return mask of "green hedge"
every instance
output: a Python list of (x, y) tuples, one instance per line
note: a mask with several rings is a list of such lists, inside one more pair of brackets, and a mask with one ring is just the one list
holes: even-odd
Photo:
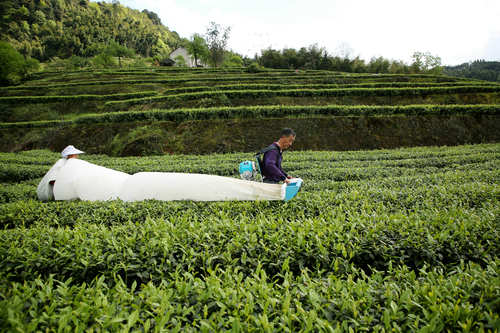
[[(223, 76), (217, 77), (212, 77), (196, 78), (191, 77), (187, 78), (158, 78), (152, 79), (130, 80), (105, 80), (80, 82), (64, 83), (34, 86), (25, 86), (9, 87), (9, 89), (16, 90), (42, 90), (67, 87), (80, 86), (106, 85), (117, 84), (125, 84), (129, 85), (146, 83), (163, 84), (181, 84), (194, 81), (211, 82), (221, 82), (228, 81), (226, 82), (245, 81), (276, 81), (285, 78), (280, 76), (261, 77), (257, 76), (241, 76), (227, 77)], [(294, 76), (294, 79), (303, 80), (311, 79), (311, 77), (309, 76), (300, 75), (302, 76)], [(326, 78), (332, 78), (332, 75), (327, 75)], [(154, 73), (150, 73), (150, 75), (155, 75)], [(343, 78), (346, 76), (337, 76)], [(163, 74), (156, 74), (159, 76)]]
[(0, 104), (26, 104), (49, 103), (57, 103), (61, 102), (70, 103), (78, 103), (86, 101), (103, 101), (122, 100), (126, 100), (132, 98), (136, 98), (156, 96), (159, 93), (155, 91), (145, 91), (147, 92), (131, 93), (116, 94), (104, 95), (83, 95), (61, 96), (27, 96), (5, 97), (0, 97)]
[(0, 123), (0, 129), (39, 128), (84, 124), (107, 123), (123, 123), (141, 121), (170, 121), (178, 123), (195, 120), (221, 119), (250, 118), (310, 117), (331, 116), (393, 116), (397, 115), (418, 116), (443, 115), (500, 115), (500, 105), (421, 105), (399, 106), (333, 106), (254, 106), (189, 109), (137, 111), (113, 112), (109, 113), (84, 115), (70, 121), (51, 121), (8, 123)]
[(9, 123), (0, 123), (0, 129), (7, 129), (28, 128), (49, 128), (61, 126), (65, 126), (70, 124), (70, 122), (58, 121), (37, 121), (35, 122), (31, 122)]
[(366, 116), (419, 115), (485, 115), (500, 114), (500, 106), (496, 105), (478, 105), (458, 106), (454, 105), (446, 106), (415, 106), (410, 106), (381, 107), (359, 106), (328, 106), (324, 107), (306, 106), (266, 106), (226, 108), (194, 109), (186, 109), (166, 111), (132, 112), (122, 112), (83, 116), (74, 120), (73, 124), (106, 123), (140, 121), (172, 121), (178, 123), (193, 120), (220, 119), (247, 118), (268, 118), (302, 116)]
[[(274, 204), (267, 208), (265, 204), (233, 203), (197, 204), (182, 214), (179, 208), (188, 209), (189, 203), (140, 202), (136, 203), (86, 203), (82, 202), (43, 204), (32, 201), (2, 204), (2, 213), (24, 219), (16, 228), (0, 231), (0, 270), (13, 281), (31, 281), (40, 276), (47, 278), (51, 274), (62, 280), (72, 277), (76, 283), (89, 282), (102, 274), (111, 282), (115, 273), (137, 283), (159, 282), (177, 269), (196, 274), (219, 268), (226, 269), (237, 267), (245, 274), (249, 274), (260, 265), (270, 277), (279, 274), (283, 263), (288, 262), (290, 273), (297, 274), (306, 269), (340, 277), (353, 267), (386, 271), (390, 262), (401, 264), (417, 270), (427, 265), (455, 268), (461, 260), (486, 265), (500, 255), (499, 222), (492, 218), (500, 213), (494, 197), (485, 199), (479, 207), (455, 207), (452, 202), (457, 199), (452, 191), (440, 191), (447, 199), (445, 211), (437, 211), (442, 207), (431, 202), (439, 192), (425, 198), (418, 212), (390, 211), (391, 205), (364, 203), (364, 209), (372, 214), (354, 213), (354, 208), (360, 209), (358, 200), (353, 198), (359, 191), (351, 190), (338, 195), (331, 193), (303, 193), (288, 209), (293, 211), (281, 216), (278, 205)], [(334, 196), (345, 199), (329, 212), (320, 210), (320, 217), (308, 212), (312, 209), (321, 209), (335, 203)], [(266, 218), (259, 221), (244, 217), (259, 208), (266, 213)], [(308, 214), (303, 218), (294, 220), (292, 212)], [(339, 208), (349, 203), (354, 206), (343, 211)], [(242, 215), (235, 214), (233, 209), (239, 209)], [(347, 213), (353, 217), (347, 219)]]
[(18, 164), (12, 163), (6, 164), (2, 163), (0, 166), (0, 182), (17, 182), (41, 178), (47, 172), (50, 167), (42, 165), (34, 165)]
[(90, 283), (76, 284), (70, 279), (61, 281), (52, 276), (46, 279), (8, 284), (9, 292), (0, 302), (0, 324), (3, 331), (33, 332), (37, 331), (80, 332), (86, 331), (191, 332), (270, 332), (274, 331), (293, 332), (350, 332), (361, 331), (384, 332), (497, 332), (500, 328), (498, 313), (500, 309), (499, 287), (500, 263), (498, 259), (483, 267), (465, 262), (449, 274), (438, 268), (425, 267), (416, 274), (404, 268), (394, 268), (389, 275), (380, 271), (368, 276), (361, 270), (353, 268), (341, 280), (335, 277), (317, 278), (310, 271), (305, 271), (299, 276), (290, 275), (284, 265), (280, 281), (271, 281), (262, 269), (257, 269), (251, 276), (243, 277), (238, 269), (217, 269), (204, 278), (179, 270), (171, 274), (159, 284), (129, 285), (117, 276), (111, 288), (105, 281), (105, 276), (100, 276)]
[(222, 91), (245, 90), (267, 90), (314, 89), (319, 90), (323, 89), (354, 88), (418, 88), (436, 87), (479, 86), (498, 86), (498, 84), (487, 82), (479, 84), (475, 82), (469, 84), (462, 82), (430, 83), (419, 83), (397, 82), (395, 83), (371, 83), (349, 84), (308, 84), (304, 85), (294, 84), (289, 85), (279, 84), (243, 84), (231, 85), (209, 86), (187, 87), (168, 89), (163, 92), (164, 95), (173, 95), (177, 94), (210, 91)]
[[(442, 76), (430, 75), (373, 75), (361, 74), (357, 75), (353, 74), (349, 76), (345, 74), (331, 73), (326, 72), (313, 75), (308, 75), (291, 73), (286, 75), (280, 73), (272, 74), (274, 72), (241, 76), (226, 76), (222, 75), (217, 77), (196, 77), (172, 78), (166, 74), (158, 73), (149, 73), (148, 71), (146, 75), (158, 76), (157, 78), (151, 79), (129, 80), (119, 79), (121, 80), (102, 80), (79, 82), (62, 83), (42, 85), (8, 87), (2, 89), (23, 90), (43, 90), (57, 88), (77, 86), (96, 85), (125, 84), (129, 85), (134, 84), (148, 83), (163, 84), (181, 84), (196, 81), (211, 83), (222, 82), (266, 81), (295, 80), (331, 80), (352, 81), (365, 80), (365, 79), (377, 81), (381, 80), (402, 79), (406, 80), (417, 79), (426, 79), (437, 80), (446, 78)], [(461, 81), (472, 81), (482, 83), (482, 81), (476, 81), (468, 79), (456, 78), (452, 80)]]
[(452, 94), (494, 93), (500, 92), (500, 86), (488, 86), (442, 87), (418, 88), (361, 88), (339, 89), (323, 89), (309, 90), (303, 89), (281, 90), (251, 90), (229, 91), (211, 91), (188, 93), (171, 96), (154, 97), (146, 99), (134, 99), (123, 101), (113, 101), (105, 103), (105, 107), (125, 109), (131, 106), (135, 105), (159, 102), (170, 102), (196, 100), (200, 100), (206, 98), (216, 98), (224, 95), (230, 99), (254, 99), (265, 98), (288, 97), (297, 97), (301, 98), (306, 97), (344, 97), (348, 96), (363, 97), (407, 96), (420, 96), (425, 97), (429, 95)]
[(36, 192), (39, 181), (38, 177), (36, 180), (16, 183), (1, 183), (0, 190), (0, 204), (23, 201), (36, 200), (38, 199)]
[[(462, 260), (486, 264), (500, 254), (500, 224), (494, 217), (500, 214), (498, 181), (488, 185), (476, 170), (487, 168), (488, 163), (475, 163), (473, 169), (467, 172), (456, 171), (458, 166), (433, 177), (427, 177), (428, 168), (413, 168), (415, 176), (367, 178), (357, 187), (309, 192), (307, 188), (284, 209), (281, 203), (257, 202), (232, 202), (202, 203), (149, 201), (132, 203), (108, 202), (57, 202), (47, 204), (29, 200), (0, 205), (1, 226), (16, 229), (0, 232), (0, 270), (14, 279), (31, 280), (41, 275), (57, 274), (58, 280), (72, 276), (75, 282), (89, 282), (100, 274), (111, 280), (115, 273), (144, 284), (152, 280), (156, 283), (176, 269), (194, 273), (237, 266), (247, 274), (260, 265), (270, 277), (278, 274), (287, 257), (290, 271), (296, 273), (306, 268), (342, 276), (350, 266), (386, 270), (388, 262), (401, 263), (417, 270), (425, 265), (454, 267)], [(341, 180), (325, 180), (309, 175), (308, 181), (322, 181), (324, 185)], [(389, 185), (397, 181), (406, 186)], [(164, 241), (157, 242), (161, 234)], [(328, 171), (335, 175), (335, 168)]]
[(242, 87), (235, 85), (230, 90), (218, 91), (206, 91), (200, 88), (186, 89), (186, 91), (198, 91), (171, 96), (154, 97), (159, 93), (155, 91), (150, 91), (135, 93), (114, 94), (106, 95), (83, 95), (61, 96), (26, 96), (0, 97), (0, 104), (25, 104), (66, 102), (75, 103), (86, 101), (110, 101), (105, 104), (106, 107), (114, 107), (118, 106), (124, 108), (134, 105), (155, 102), (169, 102), (177, 100), (197, 100), (205, 98), (213, 98), (219, 96), (225, 95), (230, 99), (249, 99), (283, 97), (333, 97), (356, 96), (398, 96), (419, 95), (424, 96), (436, 94), (450, 94), (495, 93), (500, 91), (500, 86), (495, 86), (487, 85), (477, 86), (441, 87), (435, 86), (427, 88), (363, 88), (335, 89), (320, 89), (323, 87), (339, 87), (335, 85), (316, 86), (314, 90), (304, 89), (304, 85), (298, 89), (276, 90), (277, 86), (263, 87), (267, 90), (239, 90), (242, 88), (258, 88), (246, 86)]

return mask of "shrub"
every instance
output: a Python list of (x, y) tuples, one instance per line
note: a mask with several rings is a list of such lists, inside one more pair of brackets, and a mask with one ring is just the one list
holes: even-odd
[(173, 59), (176, 63), (175, 65), (179, 67), (186, 67), (187, 65), (186, 61), (182, 55), (178, 55)]
[(260, 71), (260, 67), (258, 63), (254, 62), (253, 63), (246, 67), (246, 71), (250, 73), (255, 73)]
[(114, 67), (118, 66), (116, 61), (110, 54), (106, 53), (102, 53), (98, 55), (97, 55), (92, 59), (92, 63), (94, 67), (99, 68), (105, 68)]
[(243, 61), (238, 55), (232, 54), (226, 59), (225, 59), (221, 66), (224, 68), (233, 68), (242, 67), (243, 65)]
[(53, 57), (46, 63), (45, 64), (46, 68), (50, 69), (51, 70), (62, 70), (67, 67), (67, 61), (61, 59), (57, 57)]
[(135, 68), (147, 67), (147, 59), (141, 58), (142, 57), (138, 57), (134, 59), (135, 60), (128, 65), (131, 67), (137, 67)]
[(92, 64), (91, 63), (90, 59), (81, 57), (74, 55), (73, 55), (68, 58), (66, 67), (70, 70), (74, 70), (83, 68), (88, 67)]
[(0, 85), (13, 85), (21, 83), (22, 79), (29, 73), (34, 72), (40, 69), (40, 63), (35, 59), (29, 59), (25, 60), (21, 54), (15, 50), (13, 48), (9, 43), (0, 40)]

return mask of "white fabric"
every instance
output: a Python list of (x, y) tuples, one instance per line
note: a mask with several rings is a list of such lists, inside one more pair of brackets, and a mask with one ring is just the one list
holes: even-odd
[(286, 184), (281, 185), (275, 184), (266, 184), (219, 176), (200, 174), (174, 173), (146, 172), (142, 172), (133, 175), (126, 180), (123, 188), (119, 196), (121, 200), (128, 201), (154, 199), (166, 201), (179, 200), (206, 201), (243, 200), (284, 200), (286, 188)]
[(57, 178), (61, 168), (66, 164), (67, 159), (60, 159), (52, 166), (42, 179), (39, 184), (37, 188), (37, 193), (39, 200), (44, 201), (49, 201), (54, 199), (53, 189), (53, 185), (49, 184), (50, 181), (55, 181)]
[(131, 175), (99, 166), (77, 159), (69, 159), (64, 167), (62, 167), (54, 187), (55, 200), (73, 200), (78, 198), (91, 201), (102, 200), (114, 200), (118, 198), (124, 201), (131, 201), (153, 199), (165, 201), (181, 200), (204, 201), (243, 200), (285, 200), (286, 184), (266, 184), (219, 176), (199, 174), (168, 173), (152, 172), (143, 172)]
[(113, 170), (100, 166), (95, 165), (85, 161), (77, 159), (69, 159), (64, 167), (60, 170), (58, 178), (54, 186), (54, 195), (56, 200), (73, 200), (79, 198), (82, 200), (96, 201), (97, 200), (116, 200), (125, 182), (131, 176), (125, 173)]

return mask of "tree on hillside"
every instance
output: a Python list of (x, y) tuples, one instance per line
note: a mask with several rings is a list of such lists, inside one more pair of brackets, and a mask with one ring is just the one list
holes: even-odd
[(282, 52), (278, 50), (275, 50), (270, 47), (266, 49), (261, 51), (261, 55), (258, 59), (258, 65), (267, 68), (280, 69), (297, 68), (297, 57), (295, 49), (287, 49), (285, 48), (283, 52), (287, 52), (284, 57)]
[(4, 41), (0, 41), (0, 85), (19, 84), (26, 74), (39, 70), (40, 66), (39, 62), (35, 59), (26, 59), (18, 52), (8, 43)]
[(178, 67), (186, 67), (186, 62), (185, 58), (181, 55), (179, 53), (173, 60), (175, 61), (175, 65)]
[(284, 69), (297, 69), (308, 70), (329, 69), (330, 65), (330, 61), (326, 49), (317, 45), (319, 44), (314, 44), (307, 47), (301, 47), (298, 51), (292, 48), (285, 48), (281, 51), (269, 48), (261, 51), (261, 55), (258, 60), (259, 65), (267, 68)]
[(119, 45), (118, 43), (114, 42), (107, 46), (109, 49), (109, 54), (112, 56), (118, 57), (119, 61), (119, 66), (122, 67), (121, 60), (122, 57), (129, 57), (133, 58), (135, 55), (134, 50), (130, 49), (123, 45)]
[(295, 68), (306, 70), (315, 70), (320, 68), (325, 63), (324, 57), (327, 56), (327, 52), (325, 48), (319, 47), (318, 44), (313, 44), (308, 47), (303, 47), (299, 50), (297, 54), (299, 61), (299, 66)]
[(188, 44), (187, 44), (186, 48), (189, 54), (195, 59), (195, 66), (198, 66), (198, 59), (202, 59), (203, 60), (208, 59), (209, 55), (208, 45), (207, 44), (204, 38), (200, 35), (196, 33), (191, 36), (191, 37)]
[(387, 74), (389, 73), (389, 69), (391, 65), (389, 60), (382, 57), (381, 57), (376, 58), (376, 56), (372, 57), (368, 65), (369, 69), (368, 68), (369, 73), (382, 74)]
[(400, 60), (391, 60), (389, 69), (389, 73), (392, 74), (409, 74), (410, 72), (410, 68), (404, 61)]
[(337, 47), (337, 54), (332, 61), (333, 70), (336, 70), (346, 72), (353, 72), (354, 63), (352, 58), (353, 58), (354, 49), (346, 42), (340, 42)]
[(411, 68), (414, 73), (422, 73), (420, 72), (431, 74), (440, 74), (442, 70), (441, 63), (441, 59), (438, 55), (434, 56), (428, 52), (424, 53), (420, 52), (414, 52), (412, 57), (413, 61)]
[(228, 56), (222, 64), (222, 67), (228, 68), (243, 67), (243, 61), (240, 56), (239, 56), (235, 54), (232, 54)]
[(92, 63), (95, 67), (99, 68), (103, 68), (112, 67), (116, 66), (116, 62), (114, 58), (113, 57), (111, 49), (109, 46), (110, 45), (106, 46), (101, 45), (99, 48), (99, 54), (98, 54), (92, 59)]
[(74, 55), (73, 55), (67, 59), (66, 69), (74, 70), (84, 68), (90, 66), (91, 62), (89, 58), (85, 58)]
[(222, 64), (226, 57), (228, 52), (226, 48), (227, 48), (227, 42), (229, 38), (231, 27), (222, 28), (220, 25), (214, 22), (210, 22), (210, 27), (208, 27), (205, 35), (205, 39), (207, 43), (209, 51), (209, 61), (213, 67), (218, 67)]
[(152, 24), (158, 25), (162, 25), (161, 20), (158, 16), (157, 14), (152, 11), (150, 11), (146, 9), (145, 9), (141, 12), (144, 13), (148, 16), (148, 18), (154, 23)]
[(495, 82), (500, 82), (500, 62), (496, 61), (474, 60), (476, 61), (461, 64), (456, 66), (446, 66), (443, 70), (443, 74), (447, 76), (457, 77), (461, 77), (470, 78)]

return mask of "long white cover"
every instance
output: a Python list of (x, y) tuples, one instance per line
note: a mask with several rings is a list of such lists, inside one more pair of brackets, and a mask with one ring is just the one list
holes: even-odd
[(142, 172), (132, 175), (92, 164), (82, 160), (74, 159), (69, 159), (60, 170), (54, 186), (54, 195), (56, 200), (73, 200), (78, 198), (89, 201), (104, 200), (114, 200), (118, 198), (124, 201), (130, 201), (152, 199), (167, 201), (182, 200), (203, 201), (246, 200), (285, 200), (286, 184), (266, 184), (219, 176), (200, 174), (168, 173), (152, 172)]
[(39, 200), (44, 201), (48, 201), (52, 200), (54, 196), (53, 193), (53, 185), (50, 184), (51, 181), (55, 181), (57, 179), (60, 169), (66, 164), (67, 160), (63, 158), (57, 161), (49, 170), (42, 179), (39, 184), (37, 188), (37, 193)]

